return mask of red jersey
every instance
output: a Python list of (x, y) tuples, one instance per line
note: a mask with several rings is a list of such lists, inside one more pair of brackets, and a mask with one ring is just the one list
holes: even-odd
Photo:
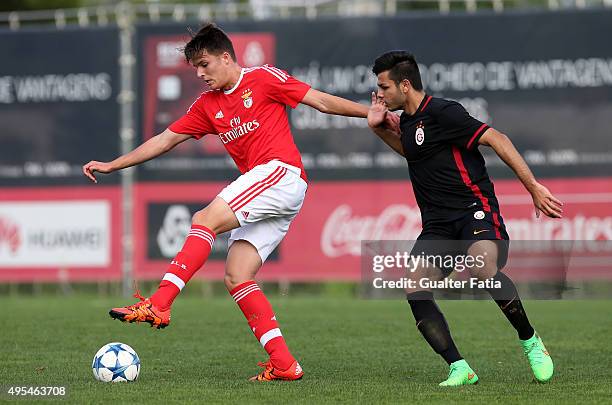
[(217, 134), (240, 171), (244, 173), (256, 166), (274, 160), (278, 160), (301, 169), (301, 177), (307, 180), (301, 157), (292, 137), (285, 105), (295, 108), (302, 100), (311, 86), (294, 78), (284, 71), (268, 65), (259, 67), (243, 68), (240, 77), (234, 87), (229, 90), (212, 90), (204, 92), (191, 106), (185, 115), (169, 126), (170, 130), (176, 133), (192, 135), (196, 140), (208, 134)]

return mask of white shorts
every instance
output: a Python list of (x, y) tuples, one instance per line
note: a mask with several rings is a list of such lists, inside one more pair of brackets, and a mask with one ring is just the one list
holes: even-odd
[(307, 183), (300, 177), (301, 169), (276, 160), (272, 161), (255, 167), (239, 177), (220, 192), (218, 196), (226, 202), (234, 212), (241, 226), (231, 231), (229, 242), (229, 247), (235, 240), (246, 240), (256, 247), (263, 263), (284, 237), (287, 232), (292, 221), (302, 207), (307, 187)]

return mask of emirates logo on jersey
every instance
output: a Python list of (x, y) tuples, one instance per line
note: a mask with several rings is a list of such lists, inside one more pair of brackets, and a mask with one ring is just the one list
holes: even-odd
[(224, 145), (232, 141), (249, 133), (254, 131), (260, 127), (260, 123), (256, 119), (243, 123), (241, 121), (240, 117), (235, 117), (230, 120), (231, 130), (217, 134)]
[(244, 106), (248, 109), (252, 107), (253, 103), (252, 94), (252, 90), (248, 89), (246, 89), (243, 93), (241, 97), (242, 97)]
[(424, 126), (422, 121), (417, 124), (415, 135), (415, 141), (418, 146), (422, 145), (424, 141), (425, 137)]

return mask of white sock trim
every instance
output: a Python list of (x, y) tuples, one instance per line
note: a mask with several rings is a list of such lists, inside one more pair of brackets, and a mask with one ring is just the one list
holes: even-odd
[(193, 235), (197, 234), (206, 237), (212, 241), (214, 241), (215, 237), (214, 235), (210, 233), (202, 230), (196, 229), (191, 229), (188, 234), (189, 235)]
[(254, 285), (250, 285), (236, 293), (235, 293), (233, 297), (237, 303), (251, 293), (260, 290), (260, 289), (257, 284), (252, 284)]
[(212, 249), (212, 247), (214, 243), (214, 239), (208, 234), (204, 233), (197, 233), (192, 231), (186, 236), (191, 237), (196, 237), (201, 239), (209, 243)]
[(282, 337), (282, 334), (279, 328), (274, 328), (263, 334), (260, 339), (260, 342), (263, 348), (271, 339), (278, 337)]
[(177, 286), (181, 291), (185, 286), (185, 282), (177, 276), (174, 274), (170, 273), (166, 273), (163, 278), (162, 280), (165, 280), (170, 282)]

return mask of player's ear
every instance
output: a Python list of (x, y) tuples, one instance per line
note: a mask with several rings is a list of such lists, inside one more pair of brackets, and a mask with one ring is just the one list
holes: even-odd
[(400, 90), (401, 90), (403, 94), (407, 94), (412, 88), (412, 85), (408, 79), (405, 79), (400, 82)]
[(222, 61), (227, 65), (231, 64), (234, 61), (229, 53), (230, 52), (223, 52), (223, 54), (221, 56)]

